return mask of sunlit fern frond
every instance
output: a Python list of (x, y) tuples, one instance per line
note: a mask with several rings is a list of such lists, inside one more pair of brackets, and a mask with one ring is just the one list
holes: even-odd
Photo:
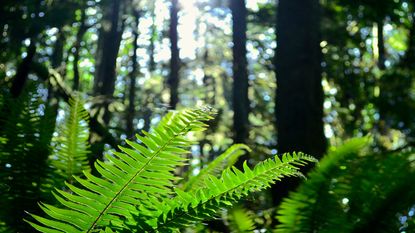
[(415, 200), (415, 188), (411, 185), (415, 183), (415, 153), (411, 152), (367, 153), (359, 152), (367, 143), (367, 139), (354, 139), (330, 153), (320, 161), (320, 166), (314, 171), (309, 174), (309, 179), (304, 183), (283, 202), (278, 212), (278, 220), (281, 224), (277, 226), (276, 232), (287, 233), (312, 232), (328, 233), (333, 232), (355, 233), (374, 232), (401, 232), (406, 227), (399, 217), (407, 215), (407, 210), (414, 206)]
[(37, 201), (42, 201), (44, 197), (41, 188), (41, 184), (49, 172), (47, 163), (47, 159), (50, 152), (50, 141), (53, 131), (53, 122), (45, 108), (46, 104), (40, 91), (42, 88), (29, 82), (23, 93), (17, 98), (13, 98), (3, 93), (3, 103), (1, 107), (0, 118), (0, 211), (0, 232), (30, 232), (30, 226), (22, 223), (22, 218), (26, 216), (25, 210), (37, 213)]
[[(48, 217), (43, 217), (32, 215), (36, 221), (27, 221), (36, 229), (43, 232), (95, 232), (102, 230), (111, 225), (117, 229), (122, 228), (125, 221), (131, 220), (132, 214), (142, 216), (136, 211), (144, 205), (151, 203), (150, 199), (165, 199), (172, 191), (174, 177), (173, 172), (178, 165), (182, 165), (185, 161), (183, 154), (188, 153), (188, 149), (191, 142), (185, 138), (188, 132), (202, 130), (207, 126), (204, 122), (212, 118), (213, 111), (201, 109), (185, 110), (177, 112), (170, 112), (150, 133), (144, 132), (145, 136), (137, 135), (139, 142), (126, 141), (129, 147), (120, 147), (122, 152), (115, 152), (111, 155), (106, 157), (107, 162), (97, 161), (95, 167), (102, 177), (97, 177), (84, 171), (85, 179), (77, 177), (78, 186), (67, 184), (67, 186), (72, 193), (57, 190), (55, 194), (56, 198), (65, 208), (60, 208), (46, 204), (39, 204)], [(143, 206), (147, 209), (156, 208), (151, 206)]]
[[(69, 101), (69, 111), (67, 111), (68, 115), (66, 115), (64, 120), (61, 124), (57, 126), (56, 134), (52, 140), (53, 142), (54, 153), (50, 157), (50, 161), (54, 171), (54, 175), (60, 175), (63, 180), (73, 184), (73, 175), (81, 175), (83, 170), (87, 172), (91, 169), (88, 164), (88, 159), (87, 155), (90, 153), (88, 140), (89, 136), (89, 129), (88, 127), (89, 115), (84, 108), (84, 103), (79, 96)], [(64, 185), (62, 182), (60, 186)], [(54, 180), (56, 180), (55, 176)]]
[(225, 169), (234, 165), (240, 156), (242, 156), (247, 151), (251, 151), (248, 145), (240, 144), (233, 145), (220, 155), (208, 164), (207, 166), (200, 170), (200, 171), (196, 176), (192, 176), (183, 186), (183, 190), (189, 191), (190, 190), (202, 187), (204, 183), (205, 178), (210, 175), (218, 177)]
[(255, 217), (253, 213), (246, 209), (240, 206), (235, 206), (227, 211), (227, 218), (229, 227), (232, 233), (242, 233), (253, 232), (255, 228)]
[(300, 153), (292, 155), (285, 154), (281, 160), (276, 157), (273, 159), (268, 159), (256, 165), (254, 169), (250, 169), (245, 163), (242, 171), (234, 167), (225, 170), (219, 179), (210, 175), (205, 179), (203, 188), (185, 192), (176, 188), (177, 197), (168, 202), (167, 208), (160, 208), (162, 212), (158, 218), (148, 222), (153, 228), (153, 232), (171, 232), (203, 220), (207, 220), (212, 218), (225, 208), (229, 207), (238, 202), (242, 198), (253, 192), (259, 191), (269, 187), (273, 183), (285, 176), (292, 176), (301, 175), (298, 171), (298, 167), (304, 165), (308, 162), (317, 162), (314, 158), (310, 156)]

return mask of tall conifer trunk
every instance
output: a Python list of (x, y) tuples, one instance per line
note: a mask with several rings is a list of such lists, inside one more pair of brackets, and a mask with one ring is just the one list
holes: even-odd
[(140, 15), (139, 11), (135, 10), (134, 13), (135, 23), (133, 33), (134, 37), (133, 44), (133, 54), (131, 58), (132, 62), (132, 70), (130, 74), (129, 93), (128, 105), (128, 109), (126, 118), (127, 132), (128, 137), (130, 137), (134, 136), (134, 119), (136, 111), (135, 112), (136, 92), (136, 77), (138, 73), (137, 71), (138, 69), (137, 57), (138, 41), (139, 34), (138, 30)]
[(170, 67), (170, 74), (168, 79), (168, 83), (170, 91), (170, 101), (169, 105), (171, 109), (176, 109), (177, 104), (179, 101), (178, 92), (179, 80), (180, 58), (178, 44), (178, 34), (177, 30), (178, 22), (178, 0), (171, 0), (170, 17), (170, 27), (169, 31), (170, 43), (171, 54)]
[(73, 90), (79, 90), (80, 86), (80, 82), (79, 63), (80, 57), (81, 43), (84, 36), (88, 28), (86, 24), (86, 9), (82, 8), (81, 14), (80, 25), (76, 35), (76, 41), (75, 41), (73, 57), (74, 57), (73, 62), (73, 71), (74, 75), (73, 82)]
[(384, 24), (383, 20), (384, 21), (382, 17), (380, 17), (377, 21), (378, 40), (378, 52), (379, 50), (378, 65), (379, 69), (383, 70), (387, 67), (385, 67), (386, 55), (385, 45), (384, 36), (384, 29), (383, 31)]
[(34, 38), (30, 38), (30, 44), (27, 49), (26, 55), (18, 66), (16, 72), (16, 74), (12, 81), (12, 85), (10, 89), (10, 91), (11, 95), (15, 98), (19, 97), (23, 90), (27, 80), (30, 71), (30, 67), (33, 62), (34, 57), (36, 53), (37, 48), (36, 47), (36, 43)]
[(116, 61), (124, 28), (124, 19), (122, 18), (123, 6), (124, 1), (120, 0), (102, 1), (103, 7), (103, 19), (102, 19), (97, 51), (97, 56), (96, 71), (94, 83), (94, 95), (103, 95), (106, 99), (106, 103), (104, 105), (105, 112), (104, 117), (104, 124), (109, 124), (110, 116), (108, 109), (109, 99), (112, 99), (115, 88), (116, 74)]
[[(277, 45), (275, 62), (277, 82), (276, 105), (276, 125), (278, 132), (278, 153), (300, 151), (314, 156), (318, 158), (322, 156), (326, 150), (326, 141), (323, 128), (323, 98), (321, 70), (321, 66), (322, 56), (319, 44), (320, 40), (319, 24), (320, 18), (320, 6), (318, 0), (280, 0), (278, 5), (277, 14)], [(275, 204), (278, 204), (285, 195), (297, 186), (298, 180), (286, 179), (273, 187), (273, 196)]]
[(230, 7), (232, 13), (233, 25), (232, 23), (233, 33), (232, 39), (233, 41), (233, 45), (232, 49), (233, 53), (233, 90), (232, 105), (234, 113), (233, 117), (233, 121), (234, 143), (245, 143), (249, 133), (249, 123), (248, 118), (249, 110), (248, 87), (247, 59), (246, 56), (247, 52), (246, 47), (246, 33), (247, 27), (246, 16), (247, 12), (244, 0), (231, 0)]

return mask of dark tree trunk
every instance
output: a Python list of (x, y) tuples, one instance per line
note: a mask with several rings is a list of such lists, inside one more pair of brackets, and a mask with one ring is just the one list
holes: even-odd
[(79, 62), (80, 56), (81, 43), (85, 33), (86, 33), (87, 29), (86, 22), (86, 14), (85, 9), (82, 9), (81, 17), (80, 21), (80, 25), (76, 35), (76, 39), (74, 47), (73, 56), (74, 57), (73, 64), (73, 71), (74, 75), (73, 80), (73, 90), (79, 90), (80, 86)]
[(62, 65), (64, 52), (63, 52), (66, 39), (65, 34), (65, 33), (61, 27), (59, 30), (59, 31), (56, 42), (55, 41), (53, 52), (51, 58), (51, 64), (52, 68), (56, 69), (60, 69)]
[(151, 36), (149, 48), (149, 71), (152, 72), (155, 70), (156, 66), (155, 59), (154, 61), (155, 48), (155, 44), (157, 36), (157, 31), (155, 19), (155, 3), (153, 3), (153, 8), (151, 13), (152, 21), (151, 32)]
[(248, 137), (249, 131), (249, 122), (248, 118), (249, 110), (248, 87), (248, 80), (246, 51), (246, 33), (247, 27), (246, 16), (247, 12), (244, 0), (230, 0), (230, 8), (232, 13), (233, 25), (232, 23), (233, 34), (232, 38), (233, 42), (232, 52), (233, 50), (233, 90), (232, 105), (234, 113), (233, 117), (233, 121), (234, 143), (245, 143)]
[(386, 55), (384, 37), (384, 33), (383, 26), (384, 28), (383, 18), (380, 18), (377, 22), (378, 40), (378, 66), (380, 70), (384, 70), (385, 68)]
[[(279, 154), (287, 152), (303, 152), (319, 158), (326, 152), (326, 141), (323, 128), (323, 93), (321, 83), (321, 61), (322, 57), (319, 45), (320, 33), (319, 34), (320, 8), (318, 0), (280, 0), (277, 12), (277, 27), (276, 72), (277, 82), (276, 105), (276, 124), (278, 132), (278, 149)], [(298, 180), (290, 179), (284, 179), (286, 180), (273, 186), (273, 196), (275, 204), (278, 204), (284, 196), (298, 185)]]
[(110, 119), (110, 115), (108, 110), (109, 100), (112, 99), (115, 88), (116, 74), (116, 62), (122, 35), (124, 28), (124, 19), (122, 19), (123, 4), (123, 0), (115, 0), (111, 1), (107, 1), (103, 2), (104, 11), (103, 19), (101, 23), (101, 27), (98, 44), (97, 55), (96, 71), (94, 83), (94, 94), (105, 96), (107, 100), (103, 107), (104, 107), (104, 123), (108, 124)]
[(34, 39), (33, 38), (30, 40), (30, 44), (27, 49), (26, 56), (22, 61), (17, 68), (15, 77), (13, 79), (11, 89), (10, 87), (10, 92), (13, 97), (16, 98), (22, 93), (23, 89), (28, 78), (29, 73), (30, 71), (30, 67), (33, 62), (33, 59), (36, 53), (36, 43)]
[(137, 45), (139, 35), (138, 31), (138, 27), (139, 21), (140, 16), (138, 11), (134, 11), (134, 15), (136, 24), (134, 25), (133, 36), (134, 34), (133, 47), (133, 54), (131, 58), (132, 60), (132, 70), (130, 74), (129, 93), (129, 98), (127, 116), (126, 115), (127, 135), (129, 137), (133, 137), (134, 135), (134, 130), (135, 132), (133, 121), (134, 121), (135, 111), (136, 89), (137, 64), (137, 55), (138, 43)]
[(178, 34), (177, 30), (178, 22), (178, 0), (171, 0), (170, 17), (170, 27), (169, 31), (170, 43), (171, 52), (170, 69), (170, 73), (168, 81), (170, 92), (170, 100), (169, 107), (172, 109), (176, 109), (177, 104), (179, 100), (178, 93), (179, 78), (180, 60), (178, 44)]
[[(59, 28), (59, 33), (56, 40), (51, 58), (51, 62), (52, 68), (56, 70), (59, 74), (62, 74), (64, 69), (64, 64), (63, 66), (64, 58), (64, 47), (66, 40), (65, 32), (64, 32), (62, 28)], [(48, 88), (47, 105), (48, 111), (50, 115), (51, 123), (53, 123), (52, 128), (55, 128), (56, 122), (56, 118), (58, 114), (59, 102), (58, 96), (55, 89), (51, 83), (49, 77), (46, 77)]]
[(206, 90), (205, 93), (204, 100), (205, 104), (212, 106), (216, 106), (216, 84), (215, 79), (212, 75), (208, 74), (208, 69), (207, 69), (211, 64), (209, 57), (208, 49), (206, 46), (205, 51), (205, 52), (203, 56), (203, 67), (204, 71), (203, 84), (204, 85)]
[[(411, 69), (414, 69), (415, 67), (415, 18), (413, 18), (412, 21), (410, 29), (409, 28), (409, 33), (407, 45), (407, 49), (403, 58), (400, 65), (403, 67)], [(412, 4), (415, 4), (415, 0), (414, 3)]]

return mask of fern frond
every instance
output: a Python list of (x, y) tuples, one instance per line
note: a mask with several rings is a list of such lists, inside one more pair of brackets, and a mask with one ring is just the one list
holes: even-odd
[(398, 232), (403, 226), (399, 221), (397, 215), (412, 206), (415, 201), (415, 189), (411, 186), (415, 181), (415, 169), (414, 162), (415, 152), (399, 152), (378, 154), (372, 153), (362, 155), (360, 151), (368, 141), (364, 139), (354, 139), (338, 149), (331, 152), (320, 162), (320, 166), (314, 171), (310, 173), (308, 181), (302, 184), (297, 191), (292, 193), (281, 205), (277, 217), (280, 223), (277, 228), (276, 232), (292, 233), (303, 232), (320, 232), (324, 233), (337, 232), (353, 233), (368, 232)]
[(84, 108), (84, 102), (78, 97), (69, 100), (69, 115), (66, 116), (63, 123), (57, 127), (57, 135), (52, 140), (56, 148), (50, 159), (52, 167), (55, 169), (55, 173), (61, 176), (63, 180), (73, 184), (73, 175), (81, 175), (83, 170), (88, 172), (90, 169), (87, 156), (89, 152), (89, 142), (88, 144), (89, 132), (88, 127), (89, 115)]
[(254, 214), (246, 209), (240, 206), (236, 206), (227, 211), (227, 213), (229, 225), (231, 232), (238, 233), (242, 233), (253, 232), (255, 228)]
[(219, 176), (223, 170), (234, 165), (240, 156), (242, 156), (246, 151), (250, 152), (252, 150), (246, 145), (240, 144), (233, 145), (207, 165), (205, 168), (201, 169), (199, 173), (195, 176), (192, 176), (183, 186), (183, 190), (189, 191), (190, 190), (202, 187), (204, 183), (205, 178), (210, 175), (215, 176)]
[(73, 185), (67, 184), (72, 193), (65, 192), (57, 190), (56, 198), (66, 208), (59, 208), (41, 203), (41, 207), (49, 217), (45, 219), (32, 214), (38, 223), (28, 222), (37, 230), (47, 232), (95, 232), (104, 229), (108, 226), (122, 227), (125, 221), (131, 220), (133, 214), (141, 216), (136, 207), (148, 209), (157, 208), (150, 206), (142, 206), (152, 203), (152, 199), (160, 199), (167, 196), (172, 192), (173, 182), (176, 179), (173, 174), (174, 169), (185, 162), (183, 154), (188, 153), (189, 141), (185, 139), (186, 134), (191, 131), (203, 130), (207, 126), (204, 122), (212, 118), (213, 111), (199, 109), (195, 110), (186, 110), (178, 112), (170, 112), (151, 133), (144, 132), (145, 136), (137, 136), (139, 142), (126, 141), (129, 147), (120, 147), (122, 152), (113, 152), (113, 156), (107, 156), (107, 162), (97, 161), (95, 167), (102, 177), (97, 177), (85, 172), (86, 179), (76, 178), (82, 188)]
[(14, 98), (4, 95), (0, 115), (0, 214), (0, 232), (30, 232), (31, 228), (27, 224), (22, 224), (22, 220), (26, 215), (25, 211), (29, 211), (34, 213), (38, 213), (37, 201), (45, 200), (41, 188), (41, 184), (47, 176), (48, 170), (47, 158), (50, 153), (50, 141), (53, 132), (54, 118), (49, 114), (47, 106), (41, 94), (38, 90), (39, 87), (33, 83), (29, 82), (23, 93), (18, 98)]
[(157, 220), (149, 223), (154, 225), (154, 232), (169, 232), (179, 228), (191, 225), (198, 221), (210, 219), (215, 216), (218, 211), (234, 204), (243, 197), (247, 196), (249, 193), (262, 190), (270, 186), (271, 184), (285, 176), (295, 176), (300, 175), (298, 166), (304, 165), (308, 162), (317, 162), (313, 157), (300, 153), (291, 155), (285, 154), (281, 160), (276, 157), (273, 159), (268, 159), (256, 165), (254, 169), (250, 169), (245, 162), (243, 168), (243, 172), (234, 167), (224, 170), (220, 179), (210, 175), (205, 181), (205, 187), (188, 193), (176, 188), (177, 197), (169, 203), (170, 208), (164, 210)]

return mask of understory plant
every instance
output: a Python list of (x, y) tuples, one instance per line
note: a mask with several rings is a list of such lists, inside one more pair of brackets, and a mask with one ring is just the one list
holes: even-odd
[(34, 213), (38, 213), (37, 201), (45, 200), (42, 191), (42, 184), (50, 170), (46, 161), (50, 151), (50, 142), (54, 129), (52, 120), (49, 109), (46, 105), (44, 100), (34, 84), (29, 82), (27, 88), (21, 96), (14, 98), (4, 91), (4, 87), (0, 87), (0, 187), (0, 232), (30, 232), (30, 226), (21, 222), (26, 215), (25, 211)]
[(90, 136), (88, 123), (89, 119), (89, 114), (84, 108), (84, 101), (78, 96), (76, 95), (69, 100), (69, 105), (65, 107), (65, 115), (62, 121), (58, 122), (51, 145), (52, 152), (48, 159), (51, 171), (47, 181), (45, 181), (45, 189), (50, 192), (50, 185), (61, 190), (65, 185), (65, 181), (71, 184), (75, 182), (74, 176), (81, 176), (83, 171), (87, 172), (91, 170), (88, 163), (88, 155), (90, 152), (90, 146), (88, 141)]
[(180, 182), (181, 177), (176, 174), (180, 167), (186, 164), (186, 157), (193, 142), (185, 136), (206, 129), (208, 120), (214, 118), (215, 112), (210, 107), (190, 110), (174, 111), (170, 112), (161, 120), (159, 124), (148, 132), (143, 131), (141, 135), (137, 135), (137, 141), (126, 140), (127, 146), (120, 146), (118, 150), (106, 155), (104, 161), (96, 161), (95, 168), (98, 173), (94, 175), (85, 169), (82, 177), (74, 176), (75, 183), (66, 183), (66, 191), (57, 189), (53, 193), (59, 203), (55, 205), (40, 203), (40, 208), (44, 211), (44, 215), (33, 215), (25, 220), (37, 230), (43, 232), (57, 233), (66, 232), (74, 233), (79, 232), (174, 232), (204, 220), (211, 219), (223, 210), (235, 204), (242, 198), (253, 192), (265, 189), (285, 176), (300, 176), (298, 169), (307, 163), (316, 161), (313, 157), (300, 153), (283, 155), (281, 159), (277, 157), (269, 158), (250, 169), (245, 162), (242, 170), (228, 166), (235, 162), (243, 146), (232, 147), (224, 156), (219, 156), (217, 162), (201, 171), (197, 177), (185, 182)]
[(367, 149), (369, 138), (357, 138), (351, 140), (340, 147), (332, 149), (319, 163), (318, 167), (309, 174), (307, 182), (305, 182), (282, 203), (279, 209), (277, 218), (280, 223), (277, 228), (276, 232), (287, 233), (313, 232), (326, 233), (337, 232), (341, 233), (392, 232), (415, 232), (415, 187), (415, 153), (411, 150), (376, 153)]

